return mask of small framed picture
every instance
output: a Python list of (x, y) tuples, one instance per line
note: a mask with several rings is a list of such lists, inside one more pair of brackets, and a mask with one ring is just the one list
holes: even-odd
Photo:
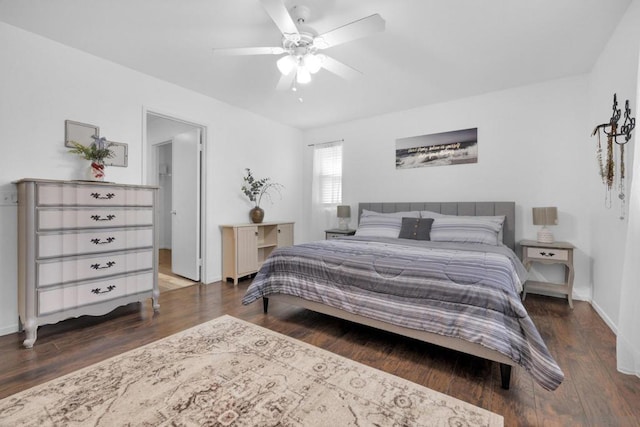
[(114, 156), (110, 158), (106, 158), (104, 162), (105, 166), (128, 167), (128, 144), (109, 141), (106, 143), (109, 144), (109, 148), (114, 154)]
[(99, 136), (99, 127), (92, 125), (69, 120), (65, 120), (65, 146), (73, 149), (72, 141), (87, 146), (94, 142), (93, 136)]

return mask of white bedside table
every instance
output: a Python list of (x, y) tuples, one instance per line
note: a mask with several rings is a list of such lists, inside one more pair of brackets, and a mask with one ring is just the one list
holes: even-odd
[(522, 301), (524, 301), (527, 293), (536, 293), (540, 291), (547, 292), (553, 292), (567, 295), (569, 305), (573, 310), (572, 296), (572, 292), (574, 276), (573, 255), (574, 246), (570, 243), (566, 242), (542, 243), (532, 240), (523, 240), (519, 242), (522, 248), (522, 261), (525, 267), (529, 270), (533, 262), (544, 264), (557, 264), (564, 265), (565, 269), (565, 279), (564, 283), (555, 283), (527, 280), (524, 286)]

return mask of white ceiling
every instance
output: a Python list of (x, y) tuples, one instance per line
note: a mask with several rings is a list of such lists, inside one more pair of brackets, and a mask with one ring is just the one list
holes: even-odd
[[(489, 92), (589, 72), (631, 0), (285, 0), (286, 5), (308, 5), (312, 11), (308, 24), (321, 33), (374, 13), (380, 14), (386, 22), (385, 32), (328, 49), (325, 53), (363, 72), (363, 77), (347, 82), (323, 69), (297, 95), (290, 91), (275, 91), (279, 76), (275, 63), (277, 56), (221, 57), (212, 55), (212, 47), (280, 46), (281, 34), (257, 0), (0, 0), (0, 20), (65, 44), (294, 127), (305, 129)], [(304, 102), (297, 101), (301, 92)]]

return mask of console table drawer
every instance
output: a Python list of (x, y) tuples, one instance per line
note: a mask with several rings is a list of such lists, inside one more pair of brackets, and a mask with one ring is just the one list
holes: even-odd
[(149, 226), (153, 224), (153, 216), (154, 214), (152, 209), (127, 209), (109, 208), (105, 209), (95, 208), (84, 209), (80, 208), (70, 209), (38, 209), (38, 230), (45, 230), (67, 229), (84, 228), (98, 228), (132, 226)]
[(37, 287), (43, 287), (60, 284), (104, 277), (130, 272), (153, 269), (153, 261), (154, 257), (153, 250), (149, 249), (144, 251), (107, 253), (96, 256), (66, 258), (37, 262)]
[(540, 248), (534, 247), (527, 247), (527, 257), (532, 259), (543, 260), (551, 260), (568, 261), (569, 257), (569, 251), (561, 249)]
[(131, 206), (153, 206), (153, 189), (130, 188), (121, 186), (89, 185), (63, 185), (43, 183), (37, 185), (37, 204), (41, 206), (44, 205), (57, 205), (122, 206), (126, 205)]
[(152, 247), (154, 243), (154, 235), (152, 227), (142, 229), (123, 229), (104, 231), (92, 231), (70, 232), (55, 234), (39, 234), (37, 241), (37, 256), (40, 258), (85, 254), (141, 248)]
[(153, 286), (153, 272), (149, 272), (141, 274), (125, 276), (80, 284), (71, 286), (48, 288), (38, 290), (38, 314), (42, 315), (50, 313), (72, 309), (78, 307), (99, 303), (120, 297), (139, 293), (152, 290)]

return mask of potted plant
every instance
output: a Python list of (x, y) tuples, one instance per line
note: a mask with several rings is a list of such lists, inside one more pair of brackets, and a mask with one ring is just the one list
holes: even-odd
[(241, 188), (242, 191), (249, 200), (254, 203), (254, 207), (250, 211), (250, 217), (253, 223), (261, 223), (264, 217), (264, 211), (260, 206), (263, 197), (266, 197), (271, 200), (270, 190), (274, 190), (279, 193), (283, 187), (280, 183), (271, 182), (271, 178), (256, 179), (252, 174), (250, 169), (246, 168), (246, 175), (243, 179), (244, 183)]
[(111, 143), (107, 142), (105, 137), (100, 138), (96, 135), (92, 135), (94, 142), (87, 146), (74, 141), (70, 141), (70, 144), (74, 147), (68, 152), (80, 155), (85, 159), (91, 161), (90, 171), (92, 180), (103, 181), (104, 179), (104, 160), (113, 157), (114, 153), (110, 149)]

